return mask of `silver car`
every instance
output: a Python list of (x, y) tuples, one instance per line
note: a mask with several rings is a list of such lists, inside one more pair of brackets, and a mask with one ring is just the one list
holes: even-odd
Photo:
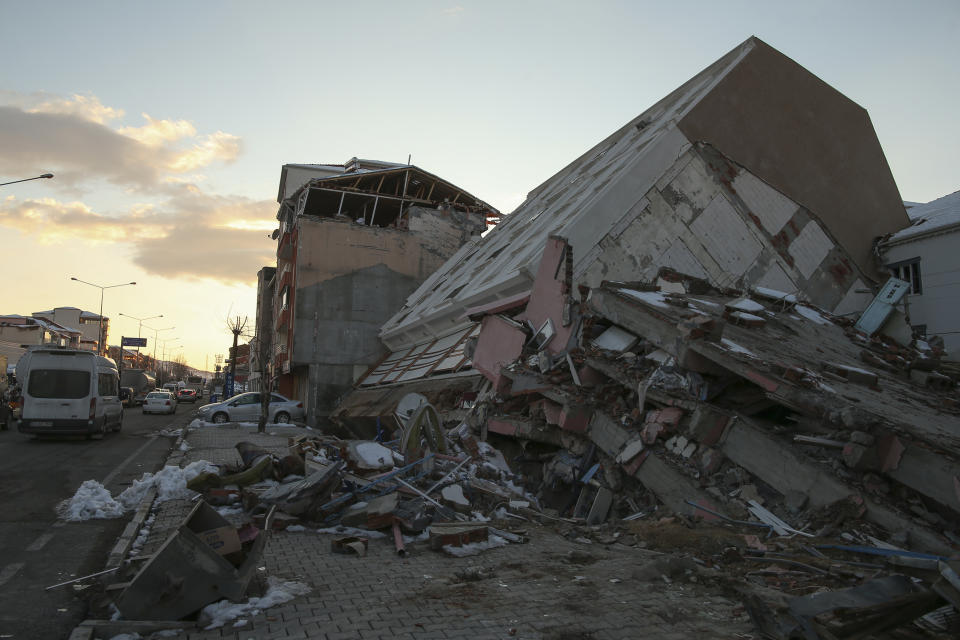
[[(233, 422), (258, 422), (260, 414), (261, 402), (260, 392), (250, 392), (237, 395), (223, 402), (204, 405), (198, 409), (200, 418), (206, 422), (220, 423)], [(268, 422), (285, 424), (296, 421), (303, 421), (305, 417), (305, 411), (302, 402), (288, 399), (276, 393), (272, 393), (269, 405), (268, 416)]]
[(146, 395), (142, 407), (143, 414), (152, 413), (167, 413), (172, 414), (176, 412), (177, 405), (177, 401), (173, 394), (168, 391), (154, 391)]

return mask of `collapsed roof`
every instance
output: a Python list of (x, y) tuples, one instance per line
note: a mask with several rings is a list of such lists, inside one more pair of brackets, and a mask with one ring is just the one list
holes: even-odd
[(482, 214), (487, 223), (495, 223), (500, 217), (500, 213), (490, 205), (451, 183), (414, 165), (401, 165), (376, 161), (354, 159), (337, 172), (333, 165), (285, 165), (281, 185), (281, 195), (285, 188), (286, 172), (289, 167), (317, 169), (321, 175), (310, 179), (282, 201), (277, 216), (280, 220), (289, 215), (309, 215), (323, 217), (349, 216), (356, 219), (363, 218), (364, 224), (381, 227), (395, 225), (406, 207), (417, 206), (432, 208), (441, 207)]

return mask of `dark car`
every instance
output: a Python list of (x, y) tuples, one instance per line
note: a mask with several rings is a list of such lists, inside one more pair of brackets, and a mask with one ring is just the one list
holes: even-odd
[(133, 406), (135, 399), (135, 390), (131, 387), (119, 387), (119, 391), (118, 394), (120, 399), (123, 406)]
[(193, 389), (189, 389), (185, 388), (179, 390), (177, 396), (178, 402), (188, 402), (195, 403), (197, 399), (196, 391)]

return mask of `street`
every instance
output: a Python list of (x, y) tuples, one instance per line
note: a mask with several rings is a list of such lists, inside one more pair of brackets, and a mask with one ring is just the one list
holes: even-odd
[(115, 496), (145, 472), (154, 472), (160, 469), (173, 443), (174, 437), (158, 435), (161, 430), (183, 428), (190, 420), (196, 405), (182, 404), (174, 415), (143, 415), (139, 407), (125, 408), (122, 432), (108, 434), (100, 441), (77, 437), (32, 439), (14, 430), (0, 431), (0, 557), (0, 638), (65, 638), (86, 615), (87, 597), (69, 585), (46, 591), (46, 587), (103, 570), (107, 556), (129, 518), (75, 522), (59, 522), (55, 510), (57, 504), (71, 497), (84, 480), (92, 479), (100, 482)]

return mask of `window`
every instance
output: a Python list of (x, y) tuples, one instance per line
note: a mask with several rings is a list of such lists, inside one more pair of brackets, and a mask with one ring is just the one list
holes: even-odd
[(887, 265), (893, 276), (910, 284), (910, 289), (908, 293), (916, 295), (922, 294), (922, 286), (920, 264), (920, 258), (913, 258), (913, 259)]
[(102, 373), (98, 375), (98, 396), (116, 396), (118, 392), (117, 376), (109, 374)]
[(88, 396), (90, 389), (90, 373), (86, 371), (53, 369), (37, 369), (30, 373), (28, 384), (28, 394), (35, 398), (79, 399)]
[(281, 310), (286, 310), (289, 306), (289, 286), (285, 286), (281, 293)]

